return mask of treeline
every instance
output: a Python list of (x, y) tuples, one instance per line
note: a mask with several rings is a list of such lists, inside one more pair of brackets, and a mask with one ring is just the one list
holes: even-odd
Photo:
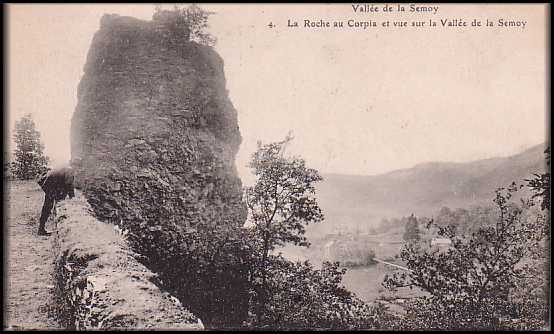
[[(456, 208), (442, 207), (435, 215), (431, 217), (410, 215), (399, 218), (382, 219), (379, 225), (374, 230), (375, 233), (385, 233), (395, 229), (399, 229), (403, 231), (403, 240), (418, 239), (429, 239), (438, 235), (438, 227), (448, 227), (461, 234), (468, 235), (476, 231), (482, 226), (494, 223), (497, 218), (497, 209), (491, 201), (491, 206), (475, 206), (468, 208)], [(529, 209), (529, 214), (538, 214), (538, 209), (535, 207)], [(430, 223), (429, 229), (426, 227)]]
[(374, 242), (370, 242), (362, 236), (363, 237), (351, 238), (336, 238), (322, 246), (320, 246), (321, 251), (325, 260), (338, 262), (345, 267), (352, 267), (367, 266), (375, 264), (375, 255)]

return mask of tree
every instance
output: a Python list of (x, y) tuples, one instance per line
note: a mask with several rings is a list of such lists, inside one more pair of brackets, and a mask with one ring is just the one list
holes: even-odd
[(443, 227), (448, 226), (461, 234), (469, 234), (485, 223), (496, 221), (496, 217), (492, 207), (488, 206), (474, 206), (469, 209), (459, 208), (452, 210), (446, 207), (441, 208), (434, 218), (434, 222), (435, 224)]
[(405, 226), (405, 232), (403, 236), (404, 240), (409, 241), (419, 241), (421, 238), (420, 232), (417, 219), (413, 214), (408, 218), (406, 225)]
[[(528, 290), (523, 292), (523, 300), (527, 307), (525, 309), (529, 310), (529, 315), (535, 315), (544, 313), (545, 304), (544, 300), (549, 298), (550, 294), (550, 261), (544, 261), (546, 254), (551, 254), (550, 217), (550, 146), (548, 145), (544, 152), (546, 165), (546, 172), (541, 174), (534, 174), (534, 178), (527, 180), (527, 184), (532, 190), (531, 202), (539, 200), (540, 206), (542, 212), (539, 216), (542, 220), (544, 229), (545, 239), (544, 245), (538, 248), (533, 254), (536, 265), (530, 268), (531, 274), (532, 284), (527, 284)], [(533, 289), (533, 287), (538, 287), (543, 289)], [(533, 295), (535, 299), (528, 298)]]
[[(540, 291), (540, 271), (530, 260), (536, 257), (537, 250), (541, 248), (545, 236), (544, 219), (529, 214), (529, 207), (524, 201), (519, 205), (510, 201), (512, 194), (522, 188), (514, 183), (510, 187), (498, 189), (494, 201), (498, 215), (495, 223), (482, 225), (470, 235), (459, 234), (450, 226), (436, 226), (439, 236), (449, 238), (452, 242), (451, 248), (444, 252), (430, 249), (416, 243), (407, 243), (400, 253), (410, 271), (396, 272), (385, 278), (384, 285), (391, 290), (401, 287), (417, 288), (427, 292), (428, 296), (415, 299), (408, 307), (408, 313), (402, 326), (407, 329), (425, 328), (430, 329), (476, 329), (480, 328), (491, 329), (516, 328), (537, 329), (544, 325), (544, 315), (547, 309), (545, 302), (535, 302), (519, 292), (533, 290), (531, 297), (535, 299), (537, 287)], [(430, 221), (428, 228), (436, 223)]]
[(255, 185), (245, 188), (245, 199), (249, 214), (248, 224), (243, 237), (249, 258), (250, 304), (249, 319), (245, 324), (248, 328), (283, 329), (369, 329), (382, 328), (393, 319), (382, 304), (368, 305), (358, 298), (341, 284), (346, 269), (340, 269), (340, 263), (323, 262), (321, 269), (317, 269), (309, 262), (291, 261), (274, 252), (279, 247), (289, 244), (305, 247), (310, 245), (305, 235), (305, 225), (323, 221), (323, 215), (316, 201), (314, 183), (323, 180), (315, 169), (307, 168), (303, 159), (285, 155), (286, 148), (293, 138), (289, 134), (283, 141), (263, 145), (259, 141), (258, 149), (253, 155), (249, 165), (253, 170), (257, 179)]
[(156, 5), (154, 10), (153, 19), (154, 20), (166, 25), (173, 33), (182, 34), (188, 39), (205, 45), (212, 46), (216, 44), (216, 38), (205, 30), (209, 27), (208, 22), (209, 16), (214, 14), (214, 12), (204, 10), (195, 4), (185, 7), (174, 6), (172, 10), (168, 10), (162, 9), (161, 5)]
[(338, 263), (324, 262), (321, 269), (315, 269), (308, 261), (302, 262), (295, 262), (289, 261), (280, 256), (271, 256), (270, 267), (271, 274), (268, 278), (268, 288), (272, 293), (268, 295), (263, 323), (255, 323), (256, 327), (265, 327), (272, 330), (296, 330), (305, 329), (309, 330), (322, 329), (330, 330), (345, 329), (373, 329), (382, 327), (387, 316), (385, 308), (380, 305), (371, 306), (366, 304), (341, 285), (342, 278), (347, 269), (340, 269)]
[(13, 175), (18, 179), (27, 180), (35, 178), (47, 170), (47, 166), (49, 159), (43, 154), (44, 146), (40, 140), (40, 134), (36, 127), (31, 115), (27, 114), (15, 123), (14, 141), (16, 145), (14, 154), (15, 158), (11, 165)]
[(314, 183), (323, 180), (317, 170), (306, 167), (304, 160), (298, 157), (291, 157), (285, 156), (286, 147), (293, 138), (289, 134), (283, 141), (263, 145), (258, 141), (258, 149), (253, 155), (249, 165), (253, 170), (257, 180), (254, 186), (245, 188), (245, 197), (250, 216), (250, 221), (252, 225), (253, 246), (259, 256), (254, 267), (253, 277), (259, 278), (259, 285), (256, 289), (257, 309), (258, 322), (262, 322), (267, 301), (269, 261), (270, 253), (278, 247), (289, 243), (300, 246), (310, 246), (305, 236), (305, 225), (322, 221), (324, 217), (315, 197), (315, 190)]
[(545, 160), (547, 167), (547, 172), (540, 174), (534, 174), (534, 178), (527, 180), (528, 185), (534, 192), (532, 199), (539, 198), (541, 201), (541, 206), (542, 210), (550, 210), (550, 173), (548, 170), (550, 167), (550, 146), (548, 146), (544, 152), (545, 154)]

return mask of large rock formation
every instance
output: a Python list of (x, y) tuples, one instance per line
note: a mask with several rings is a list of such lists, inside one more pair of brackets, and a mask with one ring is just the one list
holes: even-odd
[[(188, 255), (180, 256), (181, 262), (175, 264), (173, 254), (191, 254), (183, 249), (189, 237), (197, 236), (205, 226), (224, 226), (228, 229), (238, 229), (245, 221), (246, 211), (241, 199), (242, 192), (234, 161), (241, 139), (237, 123), (237, 114), (226, 92), (222, 60), (211, 47), (188, 41), (188, 31), (180, 31), (159, 21), (146, 21), (115, 15), (105, 15), (91, 45), (78, 91), (78, 103), (71, 124), (71, 154), (78, 184), (100, 220), (115, 223), (130, 231), (133, 237), (135, 250), (143, 254), (147, 265), (162, 272), (186, 267), (189, 260)], [(191, 310), (202, 317), (202, 311), (197, 312), (193, 306)]]

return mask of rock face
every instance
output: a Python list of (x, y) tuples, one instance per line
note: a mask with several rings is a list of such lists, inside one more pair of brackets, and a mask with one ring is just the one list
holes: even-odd
[(135, 206), (138, 217), (126, 217), (130, 221), (182, 217), (191, 223), (206, 211), (214, 211), (221, 220), (240, 225), (245, 221), (244, 208), (241, 202), (241, 183), (233, 163), (241, 140), (238, 128), (236, 112), (227, 96), (222, 61), (212, 48), (166, 36), (163, 30), (154, 23), (127, 17), (107, 15), (102, 18), (100, 30), (94, 36), (78, 91), (78, 104), (72, 120), (71, 139), (72, 160), (83, 159), (75, 165), (77, 178), (88, 196), (91, 190), (105, 192), (115, 203), (105, 201), (98, 203), (89, 197), (97, 214), (104, 219), (119, 215), (118, 199), (128, 200), (124, 207)]
[(188, 30), (181, 33), (173, 27), (169, 29), (163, 22), (147, 21), (115, 15), (105, 15), (101, 20), (100, 30), (94, 36), (78, 91), (78, 103), (71, 123), (71, 155), (77, 183), (100, 220), (117, 224), (135, 236), (135, 248), (148, 258), (149, 263), (163, 262), (161, 251), (155, 245), (172, 245), (197, 232), (199, 227), (209, 225), (237, 229), (242, 226), (246, 218), (246, 209), (242, 201), (241, 182), (237, 175), (234, 159), (241, 141), (237, 120), (237, 114), (226, 92), (222, 60), (211, 47), (188, 41)]

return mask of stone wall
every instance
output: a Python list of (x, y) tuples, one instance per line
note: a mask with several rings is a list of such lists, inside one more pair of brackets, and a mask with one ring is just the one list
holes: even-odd
[(162, 329), (195, 330), (204, 329), (201, 321), (182, 306), (178, 299), (162, 291), (150, 280), (157, 276), (137, 261), (130, 250), (120, 230), (113, 225), (97, 221), (91, 214), (91, 208), (79, 192), (75, 199), (60, 202), (56, 208), (56, 213), (52, 218), (57, 226), (54, 236), (56, 257), (55, 272), (55, 290), (57, 313), (61, 325), (67, 329), (80, 330), (103, 329)]

